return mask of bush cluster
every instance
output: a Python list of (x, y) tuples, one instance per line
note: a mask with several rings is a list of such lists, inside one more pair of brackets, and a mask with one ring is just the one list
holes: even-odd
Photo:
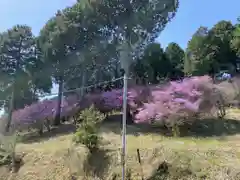
[(82, 111), (77, 119), (77, 130), (74, 136), (74, 141), (77, 143), (81, 143), (85, 145), (90, 151), (90, 152), (97, 148), (98, 148), (99, 142), (98, 127), (99, 123), (100, 123), (105, 119), (105, 115), (103, 114), (99, 111), (92, 105), (91, 107)]
[[(216, 86), (209, 76), (200, 76), (196, 77), (186, 78), (180, 81), (174, 81), (159, 85), (137, 86), (129, 88), (127, 97), (129, 110), (135, 123), (149, 123), (153, 122), (162, 123), (173, 125), (182, 123), (183, 121), (197, 119), (194, 117), (202, 117), (202, 115), (215, 115), (220, 107), (219, 102), (222, 103), (221, 97), (222, 91), (216, 91)], [(90, 107), (92, 105), (94, 105), (96, 109), (103, 113), (107, 113), (113, 110), (121, 110), (122, 106), (122, 89), (115, 89), (110, 91), (93, 94), (88, 94), (80, 101), (73, 95), (66, 97), (63, 101), (61, 116), (77, 116), (78, 112)], [(51, 119), (55, 116), (57, 104), (57, 98), (51, 100), (47, 100), (33, 104), (20, 110), (15, 111), (13, 114), (13, 121), (18, 124), (19, 128), (23, 124), (29, 124), (46, 119)], [(78, 117), (79, 121), (87, 117)], [(85, 116), (86, 112), (85, 112), (79, 116)], [(228, 95), (224, 94), (225, 98)]]

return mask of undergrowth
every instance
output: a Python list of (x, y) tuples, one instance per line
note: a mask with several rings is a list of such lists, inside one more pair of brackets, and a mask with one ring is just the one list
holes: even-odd
[(85, 145), (90, 151), (91, 152), (99, 146), (99, 142), (100, 138), (98, 134), (98, 128), (100, 123), (105, 119), (105, 115), (100, 112), (92, 106), (91, 107), (82, 111), (77, 119), (77, 128), (78, 126), (76, 133), (75, 133), (73, 141), (77, 143), (81, 143)]

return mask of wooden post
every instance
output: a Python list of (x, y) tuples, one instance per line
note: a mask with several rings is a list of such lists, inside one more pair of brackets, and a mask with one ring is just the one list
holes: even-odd
[(141, 174), (142, 180), (144, 180), (143, 170), (142, 165), (140, 153), (140, 151), (141, 150), (137, 149), (137, 153), (138, 161), (140, 165), (141, 170)]

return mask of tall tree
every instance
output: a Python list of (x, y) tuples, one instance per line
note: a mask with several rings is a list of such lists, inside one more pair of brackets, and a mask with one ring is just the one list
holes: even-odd
[[(31, 28), (25, 25), (17, 25), (5, 32), (0, 35), (0, 73), (2, 86), (1, 87), (1, 95), (4, 100), (3, 103), (8, 110), (10, 115), (13, 110), (24, 107), (26, 105), (30, 104), (35, 101), (38, 100), (36, 92), (37, 89), (41, 89), (31, 75), (33, 71), (38, 72), (38, 68), (34, 65), (38, 64), (41, 60), (37, 54), (37, 49), (36, 40), (32, 33)], [(49, 90), (51, 87), (51, 83), (46, 85), (43, 90)], [(8, 127), (10, 124), (11, 116), (9, 118)], [(32, 68), (32, 72), (29, 68), (31, 66), (36, 68)], [(35, 87), (33, 90), (33, 86)]]
[(209, 73), (213, 75), (221, 70), (229, 70), (234, 72), (236, 68), (236, 53), (231, 47), (231, 43), (233, 38), (233, 34), (235, 27), (228, 21), (220, 21), (209, 30), (201, 27), (194, 35), (188, 45), (187, 52), (187, 57), (185, 61), (185, 70), (191, 68), (191, 74), (204, 74)]
[(184, 50), (176, 43), (172, 42), (173, 43), (168, 44), (167, 49), (166, 47), (165, 52), (166, 58), (170, 61), (171, 67), (170, 74), (171, 78), (175, 78), (182, 77), (183, 75), (184, 58), (185, 54)]
[(196, 75), (201, 75), (210, 73), (213, 74), (212, 72), (215, 72), (217, 67), (215, 60), (214, 62), (214, 58), (216, 55), (216, 51), (217, 47), (213, 44), (211, 44), (208, 38), (208, 29), (205, 27), (200, 27), (192, 37), (192, 39), (188, 42), (188, 46), (186, 52), (186, 57), (184, 63), (184, 70), (185, 74)]
[(111, 42), (113, 40), (117, 39), (117, 43), (115, 44), (119, 53), (119, 58), (121, 62), (126, 61), (132, 61), (128, 64), (131, 64), (134, 56), (141, 54), (142, 48), (150, 43), (158, 36), (160, 31), (164, 28), (166, 24), (175, 14), (177, 6), (177, 1), (172, 1), (170, 0), (165, 2), (159, 1), (145, 1), (139, 0), (131, 1), (119, 0), (121, 1), (113, 0), (105, 0), (101, 1), (93, 1), (90, 3), (93, 11), (98, 18), (98, 22), (102, 24), (104, 28), (102, 31), (106, 36), (107, 40)]
[(93, 38), (99, 33), (100, 27), (96, 24), (96, 20), (93, 18), (91, 18), (91, 11), (87, 8), (82, 8), (82, 3), (77, 3), (73, 5), (73, 6), (57, 12), (56, 16), (51, 19), (46, 23), (45, 27), (41, 30), (39, 39), (46, 58), (52, 68), (52, 74), (51, 74), (55, 81), (59, 85), (58, 96), (58, 105), (55, 119), (54, 124), (56, 125), (60, 124), (61, 99), (63, 88), (64, 81), (69, 80), (69, 72), (75, 70), (76, 68), (81, 69), (83, 73), (82, 76), (85, 77), (86, 64), (89, 60), (87, 58), (90, 52), (94, 52), (95, 43), (100, 42)]
[(135, 64), (134, 70), (137, 77), (144, 83), (148, 82), (149, 83), (155, 84), (158, 83), (161, 78), (166, 78), (171, 70), (171, 66), (170, 62), (166, 57), (164, 51), (158, 43), (152, 43), (145, 49), (144, 54), (141, 59), (138, 59)]
[[(93, 70), (95, 75), (87, 78), (88, 79), (102, 80), (111, 79), (112, 75), (116, 77), (120, 75), (120, 67), (119, 69), (120, 62), (126, 59), (132, 62), (132, 53), (139, 47), (152, 41), (165, 26), (168, 21), (175, 15), (175, 5), (173, 1), (166, 2), (166, 4), (159, 2), (135, 1), (131, 2), (123, 1), (113, 1), (106, 0), (102, 1), (88, 1), (87, 6), (85, 1), (81, 1), (74, 6), (82, 7), (79, 9), (84, 12), (89, 10), (88, 17), (88, 21), (84, 20), (86, 25), (90, 22), (95, 22), (95, 26), (97, 30), (93, 28), (89, 29), (89, 34), (85, 37), (92, 37), (90, 42), (94, 42), (94, 38), (92, 38), (93, 31), (100, 32), (98, 40), (101, 39), (99, 46), (96, 46), (96, 38), (95, 41), (95, 49), (97, 49), (97, 56), (94, 52), (88, 60), (93, 62), (95, 58), (98, 60), (93, 63), (89, 63), (91, 67), (88, 74), (92, 74)], [(82, 81), (77, 78), (72, 78), (76, 79), (67, 83), (72, 87), (80, 86), (76, 83)], [(83, 20), (79, 19), (73, 22), (83, 25)], [(87, 51), (83, 51), (84, 48), (80, 48), (83, 55), (86, 55)], [(173, 12), (171, 16), (168, 16), (168, 12)], [(74, 72), (77, 73), (81, 71), (81, 67), (79, 70)], [(99, 70), (95, 70), (97, 66)], [(82, 41), (79, 37), (79, 41), (82, 42)], [(138, 52), (141, 52), (140, 48)]]
[(238, 18), (238, 22), (235, 26), (235, 29), (233, 33), (233, 38), (231, 42), (231, 47), (236, 53), (239, 59), (240, 55), (240, 18)]
[[(87, 53), (91, 56), (88, 56), (88, 64), (84, 66), (85, 70), (87, 67), (86, 80), (86, 85), (89, 85), (96, 84), (103, 81), (109, 81), (113, 79), (114, 78), (119, 78), (120, 76), (120, 64), (117, 53), (116, 48), (113, 44), (107, 44), (104, 46), (99, 45), (101, 46), (96, 47), (96, 49), (94, 53)], [(71, 71), (71, 80), (69, 80), (66, 84), (66, 88), (71, 89), (81, 87), (82, 81), (82, 79), (80, 75), (82, 71), (81, 67), (77, 68), (74, 69), (77, 71)], [(113, 85), (119, 87), (120, 87), (119, 81), (118, 81)], [(107, 84), (105, 85), (109, 85), (111, 84)]]
[(236, 52), (232, 49), (230, 45), (233, 38), (233, 33), (235, 28), (230, 21), (226, 21), (222, 20), (215, 24), (213, 28), (209, 30), (209, 35), (208, 40), (209, 38), (210, 43), (216, 47), (216, 56), (214, 57), (216, 62), (219, 64), (219, 69), (222, 70), (232, 70), (236, 69)]

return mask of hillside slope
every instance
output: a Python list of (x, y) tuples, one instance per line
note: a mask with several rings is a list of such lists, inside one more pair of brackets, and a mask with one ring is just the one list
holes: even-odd
[[(214, 128), (210, 130), (212, 137), (206, 137), (211, 135), (203, 135), (196, 137), (192, 136), (178, 137), (178, 138), (163, 136), (159, 130), (154, 128), (150, 130), (131, 126), (128, 127), (127, 144), (127, 167), (131, 170), (133, 179), (141, 180), (141, 167), (137, 160), (137, 150), (139, 147), (141, 156), (143, 173), (145, 179), (153, 180), (168, 179), (180, 179), (184, 180), (197, 179), (202, 179), (221, 180), (230, 179), (235, 180), (240, 179), (240, 151), (240, 136), (236, 134), (240, 132), (240, 122), (233, 120), (239, 117), (239, 113), (231, 112), (232, 120), (225, 120), (227, 127), (214, 121)], [(0, 168), (0, 180), (56, 180), (87, 179), (87, 180), (100, 179), (106, 180), (111, 178), (115, 172), (121, 174), (120, 153), (121, 143), (120, 128), (120, 124), (114, 123), (108, 123), (101, 127), (102, 144), (100, 150), (92, 155), (88, 155), (88, 151), (82, 146), (74, 146), (72, 143), (72, 134), (59, 135), (51, 138), (47, 138), (40, 140), (35, 139), (34, 142), (19, 143), (17, 146), (17, 153), (24, 154), (23, 160), (23, 164), (17, 173), (10, 173), (5, 166)], [(164, 171), (160, 168), (161, 173), (157, 175), (155, 172), (159, 166), (163, 161), (167, 162), (168, 171)], [(218, 129), (220, 133), (214, 133), (214, 129)]]

